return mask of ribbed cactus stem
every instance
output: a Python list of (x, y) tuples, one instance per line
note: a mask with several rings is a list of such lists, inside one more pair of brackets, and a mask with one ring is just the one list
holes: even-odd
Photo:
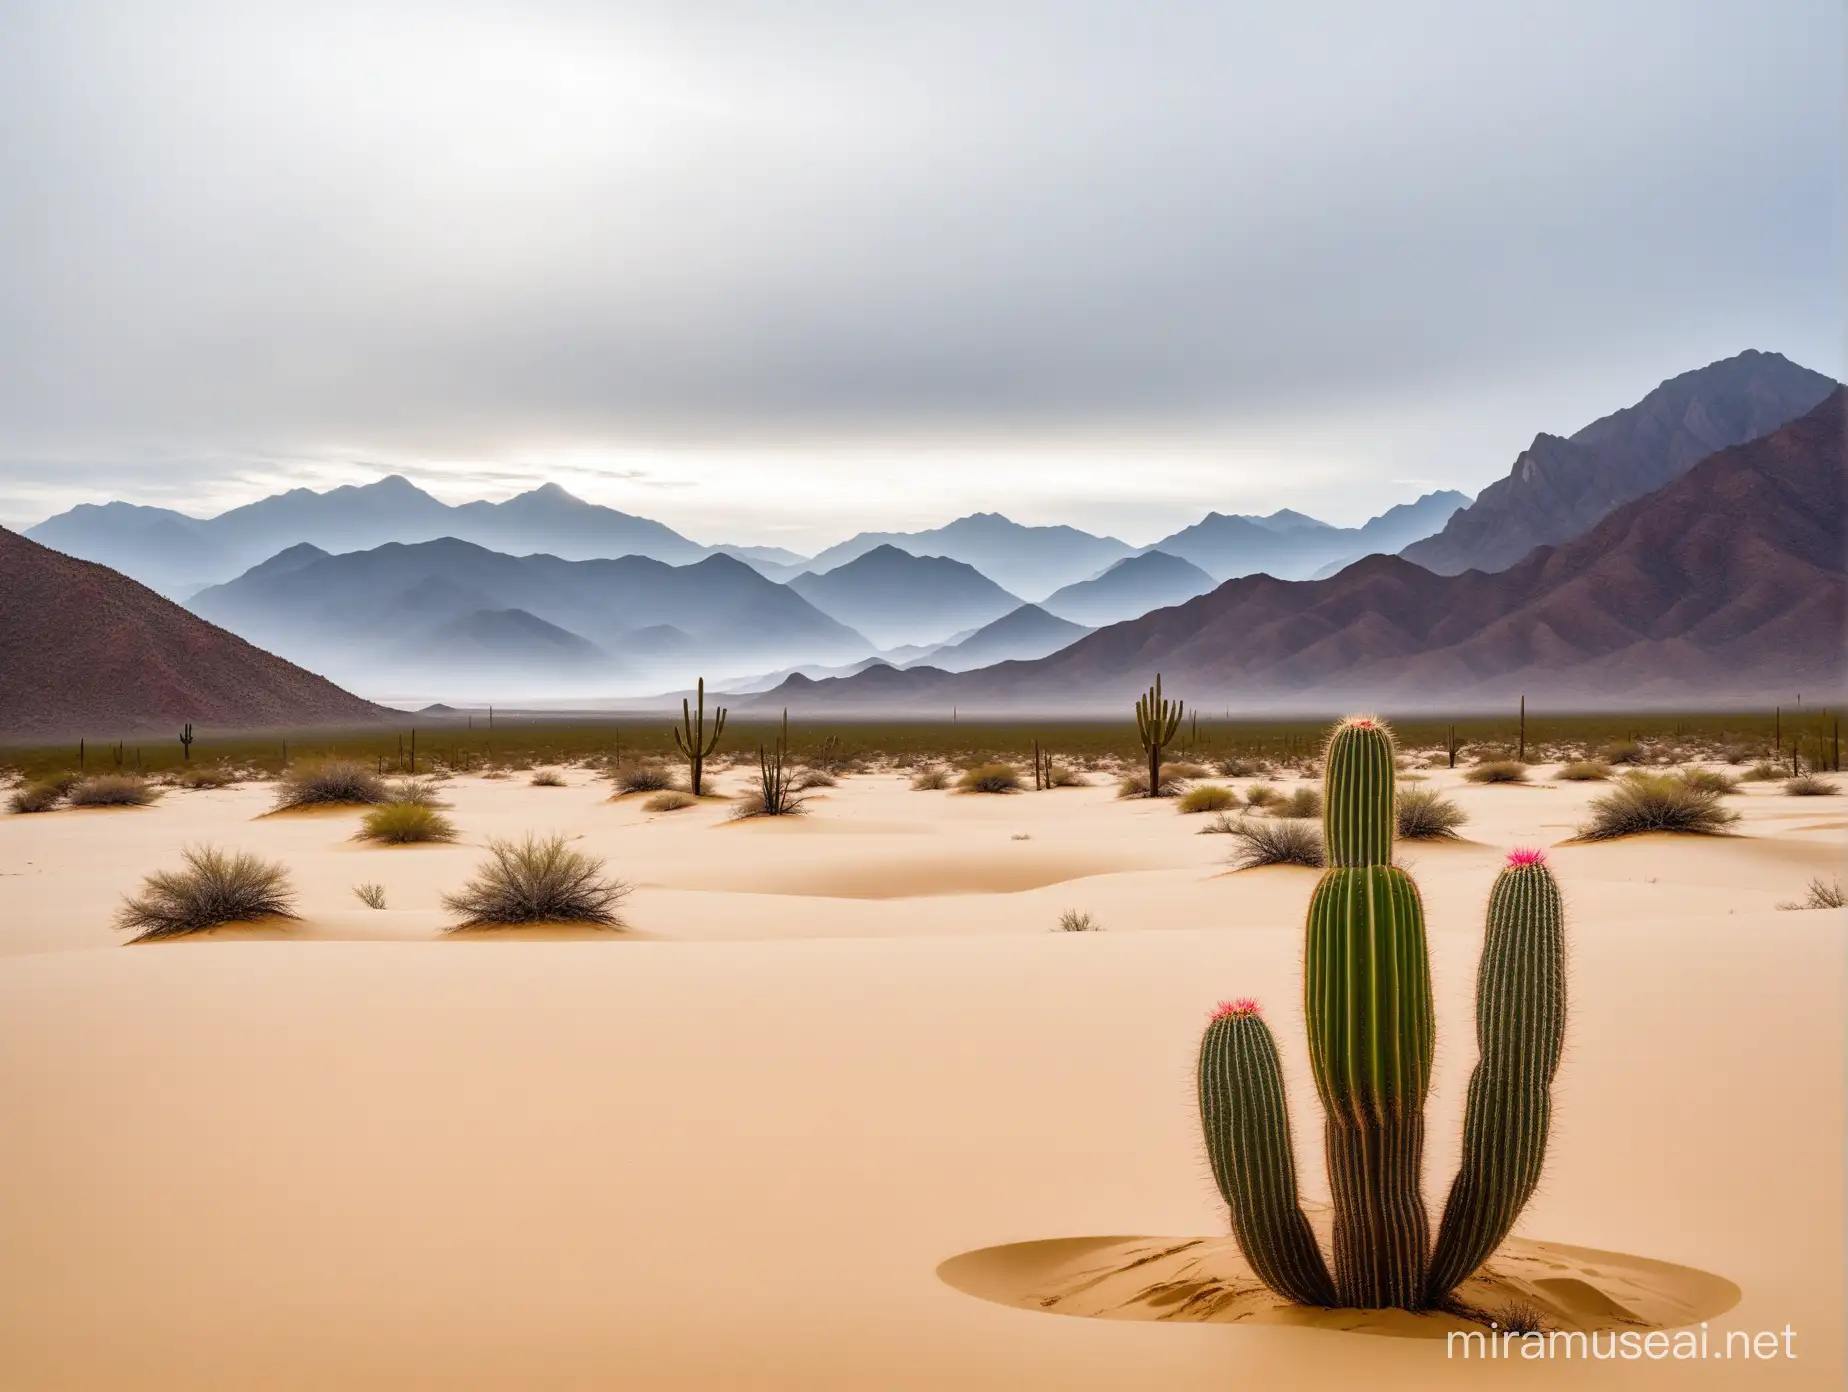
[(1230, 1209), (1235, 1237), (1258, 1277), (1272, 1290), (1302, 1304), (1328, 1306), (1335, 1304), (1335, 1290), (1322, 1254), (1300, 1205), (1285, 1091), (1275, 1043), (1253, 1000), (1223, 1003), (1202, 1037), (1198, 1066), (1199, 1103), (1204, 1139), (1215, 1180)]
[(1312, 897), (1307, 924), (1305, 998), (1311, 1060), (1325, 1112), (1327, 1157), (1334, 1208), (1334, 1280), (1341, 1305), (1422, 1309), (1429, 1255), (1429, 1225), (1421, 1192), (1424, 1109), (1433, 1054), (1434, 1020), (1421, 899), (1409, 876), (1389, 864), (1395, 819), (1392, 738), (1377, 720), (1357, 716), (1336, 727), (1326, 747), (1324, 828), (1330, 863)]
[(1479, 1061), (1468, 1088), (1461, 1165), (1445, 1209), (1428, 1282), (1428, 1300), (1440, 1301), (1498, 1249), (1536, 1188), (1543, 1166), (1550, 1119), (1550, 1089), (1562, 1051), (1566, 1008), (1563, 911), (1559, 888), (1539, 851), (1515, 851), (1498, 877), (1491, 892), (1477, 987), (1477, 1034)]
[(1382, 865), (1390, 863), (1395, 822), (1394, 795), (1394, 745), (1384, 725), (1369, 717), (1353, 717), (1339, 724), (1330, 736), (1325, 755), (1324, 793), (1326, 853), (1331, 867)]

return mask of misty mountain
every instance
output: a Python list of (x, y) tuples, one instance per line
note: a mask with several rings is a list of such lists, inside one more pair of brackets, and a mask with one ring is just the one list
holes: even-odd
[(869, 638), (879, 647), (943, 640), (962, 630), (979, 628), (1020, 607), (1022, 601), (969, 564), (942, 556), (916, 556), (889, 544), (883, 544), (830, 571), (797, 575), (786, 584), (821, 611)]
[(1555, 544), (1583, 534), (1618, 507), (1679, 477), (1714, 451), (1763, 436), (1816, 407), (1838, 384), (1777, 354), (1751, 350), (1665, 381), (1634, 405), (1592, 423), (1569, 438), (1541, 433), (1516, 461), (1509, 475), (1489, 486), (1440, 532), (1403, 549), (1405, 557), (1441, 574), (1503, 570), (1525, 557), (1535, 546)]
[(133, 507), (126, 504), (80, 505), (28, 529), (27, 535), (64, 553), (110, 565), (170, 595), (183, 596), (239, 575), (260, 562), (303, 543), (331, 552), (365, 551), (390, 542), (413, 543), (451, 537), (519, 555), (538, 550), (570, 560), (641, 555), (675, 564), (692, 563), (709, 552), (661, 523), (582, 501), (552, 483), (498, 503), (478, 501), (450, 507), (396, 474), (367, 485), (348, 485), (321, 492), (297, 488), (201, 520), (167, 509)]
[(189, 721), (205, 729), (362, 725), (390, 719), (394, 714), (214, 626), (128, 577), (101, 565), (73, 558), (0, 528), (0, 735), (17, 740), (86, 737), (93, 741), (147, 733), (170, 739)]
[(959, 641), (944, 644), (917, 659), (917, 663), (956, 673), (1003, 661), (1035, 659), (1053, 653), (1091, 632), (1090, 627), (1061, 618), (1038, 605), (1023, 605)]
[(1190, 602), (1101, 630), (1040, 661), (1005, 663), (960, 675), (923, 671), (788, 684), (760, 699), (800, 709), (885, 709), (955, 704), (966, 710), (1126, 703), (1160, 669), (1170, 692), (1205, 704), (1324, 711), (1356, 702), (1430, 708), (1515, 697), (1581, 703), (1759, 699), (1781, 691), (1842, 692), (1841, 636), (1848, 611), (1848, 573), (1842, 547), (1848, 489), (1847, 390), (1838, 389), (1817, 409), (1763, 438), (1717, 452), (1666, 486), (1613, 512), (1582, 538), (1539, 549), (1503, 572), (1441, 576), (1399, 557), (1372, 555), (1325, 581), (1291, 582), (1263, 575), (1235, 579)]
[(1046, 599), (1042, 606), (1053, 615), (1093, 628), (1136, 617), (1162, 607), (1183, 602), (1213, 589), (1216, 582), (1208, 573), (1188, 561), (1156, 549), (1118, 561), (1096, 578), (1064, 587)]
[(1396, 506), (1356, 528), (1338, 528), (1287, 510), (1263, 518), (1213, 513), (1149, 547), (1189, 561), (1217, 581), (1244, 575), (1262, 573), (1289, 579), (1306, 578), (1335, 563), (1374, 553), (1393, 553), (1441, 528), (1456, 510), (1469, 505), (1468, 495), (1443, 489)]
[(931, 530), (907, 533), (866, 531), (817, 554), (804, 568), (817, 574), (835, 569), (881, 546), (892, 546), (916, 556), (942, 556), (968, 564), (1016, 595), (1043, 596), (1067, 584), (1096, 575), (1100, 570), (1137, 549), (1112, 537), (1099, 537), (1068, 526), (1026, 526), (994, 513), (976, 513)]
[(797, 660), (839, 663), (868, 655), (870, 642), (732, 556), (715, 555), (683, 567), (644, 557), (571, 561), (548, 555), (510, 556), (450, 538), (307, 559), (307, 563), (278, 566), (274, 560), (193, 597), (194, 611), (266, 647), (373, 685), (383, 678), (448, 690), (447, 681), (498, 664), (529, 693), (622, 678), (625, 687), (674, 685), (707, 662), (773, 667)]

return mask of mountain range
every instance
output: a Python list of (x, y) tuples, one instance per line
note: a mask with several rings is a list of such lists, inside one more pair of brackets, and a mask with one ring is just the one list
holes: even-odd
[[(1338, 566), (1369, 554), (1391, 554), (1442, 527), (1455, 511), (1470, 504), (1467, 494), (1442, 489), (1393, 508), (1357, 528), (1336, 528), (1292, 512), (1259, 518), (1211, 512), (1199, 522), (1157, 542), (1150, 548), (1191, 562), (1217, 582), (1259, 572), (1286, 579), (1307, 578), (1324, 567)], [(1279, 525), (1278, 518), (1296, 519)]]
[(1516, 565), (1494, 573), (1437, 574), (1400, 557), (1373, 555), (1321, 581), (1292, 582), (1261, 575), (1231, 581), (1196, 599), (1100, 630), (1039, 661), (1006, 663), (959, 675), (928, 669), (869, 669), (855, 677), (817, 682), (795, 677), (757, 700), (794, 709), (872, 710), (953, 704), (972, 710), (1123, 702), (1160, 670), (1170, 689), (1209, 706), (1365, 702), (1444, 708), (1524, 694), (1581, 703), (1743, 698), (1778, 689), (1840, 690), (1848, 582), (1843, 553), (1848, 447), (1844, 434), (1844, 389), (1838, 388), (1813, 410), (1767, 436), (1714, 453), (1661, 489), (1613, 511), (1585, 535), (1558, 547), (1538, 547)]
[(985, 625), (1020, 607), (1022, 602), (970, 564), (946, 557), (916, 555), (884, 543), (829, 571), (795, 575), (786, 585), (827, 614), (865, 634), (881, 649), (906, 644), (940, 642), (953, 634)]
[(1043, 601), (1044, 610), (1068, 620), (1095, 628), (1139, 616), (1154, 609), (1180, 603), (1212, 589), (1216, 583), (1213, 577), (1188, 561), (1157, 549), (1120, 559), (1096, 578), (1065, 586)]
[(32, 740), (85, 736), (95, 739), (151, 734), (176, 737), (188, 721), (207, 729), (365, 725), (395, 715), (225, 631), (112, 569), (73, 558), (0, 527), (0, 730), (12, 738)]

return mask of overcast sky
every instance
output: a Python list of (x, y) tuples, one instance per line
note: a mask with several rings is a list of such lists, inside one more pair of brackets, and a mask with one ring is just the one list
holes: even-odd
[(205, 514), (271, 491), (407, 473), (447, 500), (504, 496), (550, 478), (591, 499), (657, 517), (696, 538), (816, 547), (855, 529), (924, 527), (979, 508), (1151, 540), (1205, 512), (1297, 508), (1346, 524), (1439, 485), (1474, 491), (1505, 471), (1537, 430), (1569, 433), (1680, 371), (1757, 346), (1842, 378), (1843, 8), (1839, 0), (1550, 0), (1522, 5), (1328, 0), (1288, 4), (846, 0), (549, 4), (0, 0), (0, 520), (17, 526), (79, 502), (119, 497)]

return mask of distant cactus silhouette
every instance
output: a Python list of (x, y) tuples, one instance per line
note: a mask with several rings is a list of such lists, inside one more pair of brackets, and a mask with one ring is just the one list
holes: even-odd
[(194, 741), (193, 728), (190, 723), (186, 723), (178, 740), (182, 744), (185, 760), (190, 761), (190, 746)]
[(690, 791), (696, 796), (703, 796), (703, 773), (705, 760), (713, 753), (724, 728), (727, 712), (723, 706), (715, 706), (715, 718), (710, 736), (707, 736), (704, 697), (703, 676), (697, 684), (697, 715), (683, 697), (683, 726), (672, 731), (676, 746), (690, 765)]

